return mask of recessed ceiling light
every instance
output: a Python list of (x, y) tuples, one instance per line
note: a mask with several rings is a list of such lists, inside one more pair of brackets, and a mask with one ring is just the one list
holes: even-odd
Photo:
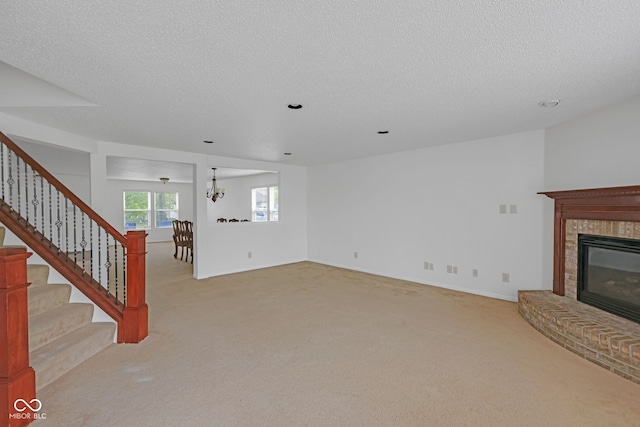
[(284, 155), (289, 156), (293, 154), (290, 152), (285, 152)]
[(381, 134), (387, 134), (390, 132), (388, 131), (379, 131), (376, 133)]
[(289, 104), (288, 107), (290, 109), (301, 109), (302, 107), (302, 105), (300, 104)]
[(211, 140), (204, 140), (203, 142), (207, 144), (212, 144), (215, 142)]
[(560, 101), (556, 99), (551, 99), (553, 100), (545, 100), (538, 103), (539, 106), (544, 107), (556, 107), (559, 103)]

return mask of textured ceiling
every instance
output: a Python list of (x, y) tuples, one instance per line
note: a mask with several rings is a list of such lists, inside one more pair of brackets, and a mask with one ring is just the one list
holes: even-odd
[[(139, 0), (134, 2), (3, 0), (0, 17), (0, 60), (99, 106), (25, 106), (18, 98), (13, 106), (0, 103), (2, 112), (100, 140), (168, 148), (242, 158), (310, 165), (548, 127), (640, 93), (640, 0), (512, 0), (475, 0), (315, 1), (259, 0), (243, 2), (200, 0)], [(556, 98), (562, 100), (557, 108), (540, 108), (538, 101)], [(285, 108), (291, 102), (305, 105), (298, 111)], [(215, 140), (215, 144), (202, 144), (202, 140)]]

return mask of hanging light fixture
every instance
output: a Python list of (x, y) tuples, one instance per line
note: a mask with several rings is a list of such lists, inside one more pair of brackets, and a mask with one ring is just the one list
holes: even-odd
[(213, 170), (213, 175), (212, 188), (207, 191), (207, 198), (210, 198), (214, 203), (217, 199), (221, 198), (220, 199), (224, 197), (225, 193), (225, 189), (223, 188), (218, 188), (216, 183), (216, 179), (215, 172), (217, 168), (212, 168)]

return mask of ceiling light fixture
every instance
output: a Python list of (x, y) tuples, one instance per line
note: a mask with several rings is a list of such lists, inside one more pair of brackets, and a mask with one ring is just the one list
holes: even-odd
[(302, 107), (302, 105), (300, 104), (289, 104), (288, 107), (290, 109), (295, 109), (293, 110), (301, 109)]
[(159, 180), (164, 184), (166, 184), (169, 180), (169, 178), (167, 177), (160, 177)]
[(550, 100), (545, 100), (538, 103), (539, 106), (544, 107), (556, 107), (560, 102), (560, 100), (554, 99)]
[(284, 155), (289, 156), (293, 154), (290, 152), (285, 152)]
[(207, 144), (212, 144), (215, 143), (211, 140), (204, 140), (203, 142)]
[(376, 133), (381, 134), (387, 134), (390, 132), (388, 131), (379, 131)]
[(213, 175), (212, 188), (207, 190), (207, 198), (209, 198), (215, 203), (217, 199), (222, 198), (224, 197), (226, 189), (222, 188), (218, 188), (217, 185), (215, 172), (217, 168), (212, 168), (213, 170)]

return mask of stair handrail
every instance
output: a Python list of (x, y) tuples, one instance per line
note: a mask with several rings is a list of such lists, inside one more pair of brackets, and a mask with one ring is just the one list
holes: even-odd
[(36, 171), (84, 212), (94, 220), (98, 224), (107, 231), (122, 244), (126, 246), (126, 237), (123, 235), (89, 206), (78, 197), (62, 183), (49, 172), (3, 133), (0, 131), (0, 140), (13, 151)]
[[(116, 295), (112, 299), (109, 288), (104, 294), (101, 282), (86, 274), (83, 258), (83, 269), (78, 269), (77, 261), (69, 259), (69, 243), (67, 234), (66, 255), (62, 253), (60, 241), (57, 246), (53, 244), (53, 235), (46, 237), (46, 230), (38, 230), (36, 224), (29, 224), (29, 200), (26, 201), (26, 217), (20, 217), (20, 198), (18, 194), (18, 210), (14, 210), (5, 200), (4, 181), (2, 183), (2, 205), (0, 209), (0, 220), (29, 246), (35, 252), (48, 262), (107, 314), (118, 323), (118, 342), (140, 342), (148, 335), (148, 309), (145, 301), (146, 265), (145, 231), (131, 230), (124, 236), (7, 136), (0, 131), (0, 142), (31, 168), (43, 180), (65, 198), (65, 213), (67, 199), (74, 207), (74, 233), (76, 228), (75, 219), (75, 211), (76, 207), (90, 219), (98, 228), (103, 230), (122, 246), (122, 270), (124, 285), (122, 291), (122, 301), (118, 300), (117, 271), (116, 267)], [(34, 207), (34, 217), (37, 224), (37, 209)], [(57, 223), (58, 239), (60, 240), (60, 229)], [(117, 264), (118, 249), (116, 247), (115, 254)], [(77, 251), (74, 237), (74, 255)], [(20, 173), (18, 162), (16, 177)], [(90, 258), (92, 272), (94, 260)], [(97, 270), (102, 269), (98, 261)], [(99, 289), (91, 285), (97, 283)], [(107, 264), (109, 253), (107, 246)], [(52, 216), (51, 207), (48, 214)], [(28, 192), (28, 182), (25, 193)], [(60, 205), (57, 214), (60, 215)], [(82, 251), (84, 257), (84, 245)], [(89, 251), (91, 257), (93, 251)]]

